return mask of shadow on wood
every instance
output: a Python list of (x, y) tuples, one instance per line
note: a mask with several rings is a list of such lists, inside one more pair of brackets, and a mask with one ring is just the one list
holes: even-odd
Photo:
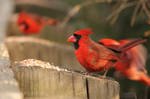
[[(121, 99), (137, 99), (137, 96), (135, 92), (128, 92), (126, 93), (121, 93), (120, 98)], [(145, 98), (144, 97), (144, 99), (145, 99)]]
[(9, 38), (5, 39), (5, 42), (9, 52), (11, 62), (18, 61), (31, 58), (33, 59), (37, 59), (49, 62), (52, 64), (54, 64), (64, 68), (72, 69), (77, 70), (84, 70), (84, 68), (80, 65), (76, 59), (74, 52), (74, 49), (70, 46), (56, 43), (41, 39), (29, 37), (7, 37)]
[(15, 62), (14, 67), (13, 65), (13, 70), (15, 74), (18, 81), (19, 81), (21, 90), (24, 92), (25, 99), (119, 99), (119, 93), (120, 89), (119, 84), (115, 81), (111, 79), (105, 79), (98, 77), (83, 75), (79, 73), (66, 70), (67, 69), (62, 69), (58, 67), (53, 66), (48, 63), (37, 60), (31, 59), (27, 60), (26, 60), (19, 62)]

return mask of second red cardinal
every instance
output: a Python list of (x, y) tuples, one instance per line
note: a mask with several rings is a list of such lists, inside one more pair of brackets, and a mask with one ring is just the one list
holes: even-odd
[[(115, 69), (119, 71), (123, 74), (128, 78), (132, 80), (140, 81), (148, 85), (149, 87), (150, 85), (150, 79), (147, 74), (145, 67), (147, 51), (145, 47), (143, 45), (139, 45), (137, 46), (132, 48), (126, 51), (121, 53), (119, 56), (121, 60), (122, 61), (118, 61), (114, 66)], [(107, 47), (111, 48), (118, 49), (122, 46), (132, 41), (133, 40), (122, 40), (118, 41), (110, 39), (102, 39), (98, 41), (100, 42), (98, 43), (102, 44)]]
[(20, 12), (18, 16), (17, 23), (21, 31), (25, 34), (37, 34), (42, 30), (45, 25), (49, 24), (53, 25), (57, 23), (59, 21), (55, 19), (49, 19), (43, 18), (37, 15), (27, 13), (23, 11), (21, 12)]

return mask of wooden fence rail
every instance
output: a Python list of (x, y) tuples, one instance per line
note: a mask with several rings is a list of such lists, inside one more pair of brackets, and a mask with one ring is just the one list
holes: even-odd
[(105, 79), (97, 77), (84, 75), (80, 73), (69, 71), (65, 69), (62, 69), (58, 67), (51, 65), (48, 63), (37, 60), (31, 59), (30, 59), (14, 63), (13, 69), (17, 79), (19, 81), (21, 90), (23, 91), (25, 98), (26, 99), (119, 99), (119, 85), (116, 81), (108, 79)]
[(75, 57), (74, 50), (72, 47), (67, 45), (55, 43), (56, 42), (50, 42), (50, 41), (37, 38), (29, 37), (21, 36), (23, 37), (9, 37), (6, 39), (5, 40), (6, 45), (8, 49), (11, 61), (20, 61), (26, 59), (37, 59), (41, 60), (46, 61), (59, 66), (63, 68), (67, 68), (72, 70), (80, 70), (84, 71), (84, 69), (77, 61)]

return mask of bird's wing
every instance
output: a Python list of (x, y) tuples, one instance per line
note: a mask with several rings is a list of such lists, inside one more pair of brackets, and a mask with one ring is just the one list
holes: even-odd
[(104, 39), (102, 39), (98, 40), (98, 43), (103, 45), (108, 48), (115, 49), (113, 50), (117, 50), (120, 45), (121, 44), (117, 41), (112, 39), (106, 38)]
[(113, 51), (109, 49), (105, 46), (94, 42), (93, 41), (89, 47), (89, 51), (91, 51), (91, 53), (92, 53), (97, 57), (100, 59), (106, 60), (110, 60), (115, 59), (113, 58), (117, 56), (116, 55)]
[(118, 57), (115, 53), (104, 46), (97, 43), (91, 43), (90, 45), (89, 43), (88, 54), (87, 52), (88, 56), (87, 58), (86, 56), (86, 61), (87, 59), (88, 63), (92, 64), (94, 69), (96, 70), (104, 68), (108, 68), (107, 69), (111, 67), (112, 65), (113, 67), (113, 64), (117, 61)]
[[(135, 66), (139, 71), (143, 71), (146, 72), (145, 68), (144, 67), (146, 63), (147, 55), (147, 49), (141, 44), (138, 45), (132, 48), (125, 52), (127, 56), (131, 61), (130, 66)], [(120, 43), (123, 44), (131, 41), (129, 40), (120, 40)]]
[[(115, 50), (119, 50), (118, 49), (121, 51), (122, 51), (127, 55), (125, 56), (131, 60), (130, 65), (131, 66), (135, 66), (138, 70), (146, 72), (145, 68), (144, 67), (146, 63), (147, 56), (147, 52), (146, 48), (140, 43), (144, 43), (145, 41), (146, 40), (139, 39), (123, 40), (117, 41), (113, 40), (112, 42), (112, 39), (102, 39), (104, 40), (99, 40), (100, 44), (102, 44), (110, 49), (110, 48), (114, 50), (111, 51)], [(109, 43), (106, 41), (110, 41)], [(118, 43), (120, 44), (117, 44)]]

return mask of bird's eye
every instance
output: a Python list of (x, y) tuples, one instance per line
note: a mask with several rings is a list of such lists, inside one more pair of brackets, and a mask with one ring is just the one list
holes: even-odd
[(76, 34), (72, 34), (77, 38), (75, 39), (80, 39), (81, 37), (81, 35)]

